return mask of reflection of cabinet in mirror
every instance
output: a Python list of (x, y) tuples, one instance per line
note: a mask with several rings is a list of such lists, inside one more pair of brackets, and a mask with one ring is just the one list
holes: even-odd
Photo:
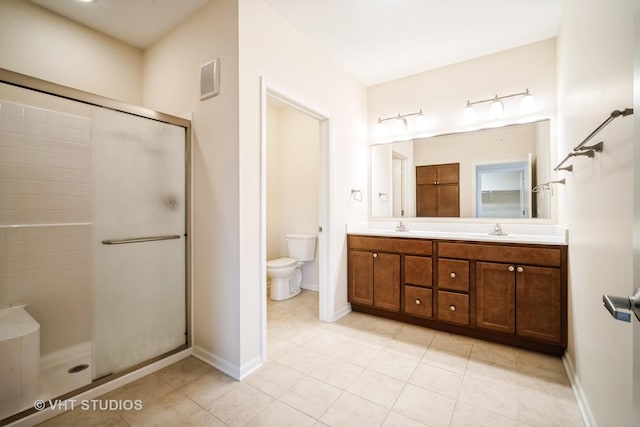
[(420, 166), (416, 166), (416, 193), (417, 217), (460, 217), (459, 188), (459, 163), (451, 163), (449, 164), (444, 164)]

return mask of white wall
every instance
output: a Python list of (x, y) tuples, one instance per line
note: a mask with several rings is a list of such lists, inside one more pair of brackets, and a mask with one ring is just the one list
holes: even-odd
[[(318, 120), (290, 107), (276, 108), (268, 104), (267, 121), (267, 260), (287, 256), (288, 252), (287, 242), (285, 235), (289, 233), (317, 233), (319, 224), (320, 134), (320, 124)], [(317, 253), (315, 259), (304, 264), (302, 268), (303, 287), (318, 290), (318, 258)]]
[(322, 226), (329, 237), (327, 272), (328, 286), (320, 291), (332, 301), (329, 316), (347, 310), (346, 261), (345, 225), (347, 221), (366, 219), (366, 195), (361, 203), (351, 200), (351, 189), (365, 190), (367, 185), (366, 89), (330, 59), (325, 52), (265, 4), (263, 0), (239, 0), (240, 74), (240, 198), (240, 252), (243, 263), (240, 273), (240, 312), (242, 327), (242, 364), (250, 367), (260, 353), (260, 324), (262, 308), (259, 293), (261, 271), (260, 262), (263, 256), (257, 236), (260, 236), (261, 124), (260, 77), (264, 77), (270, 87), (284, 93), (319, 112), (331, 117), (331, 204), (330, 216)]
[[(415, 112), (422, 109), (426, 119), (426, 128), (422, 133), (402, 135), (404, 139), (448, 133), (545, 118), (556, 119), (556, 65), (555, 38), (543, 41), (421, 73), (373, 86), (368, 88), (368, 128), (371, 142), (377, 142), (375, 127), (377, 119)], [(463, 123), (462, 116), (467, 100), (474, 101), (515, 93), (523, 92), (527, 87), (535, 97), (538, 111), (528, 116), (520, 115), (520, 96), (504, 100), (505, 116), (501, 121), (487, 121), (488, 103), (476, 105), (478, 120), (471, 124)]]
[[(239, 278), (241, 267), (239, 253), (239, 196), (241, 192), (239, 178), (238, 115), (238, 27), (237, 2), (233, 0), (215, 0), (147, 50), (144, 56), (144, 106), (181, 116), (193, 111), (192, 158), (192, 192), (193, 212), (192, 233), (193, 253), (192, 262), (194, 354), (206, 360), (233, 376), (239, 377), (240, 341), (241, 336)], [(220, 95), (203, 101), (199, 99), (199, 66), (216, 57), (220, 58)]]
[(133, 104), (140, 105), (142, 100), (142, 52), (138, 49), (105, 35), (73, 22), (24, 0), (1, 0), (0, 5), (0, 67), (70, 87)]
[[(592, 159), (582, 158), (573, 159), (574, 173), (561, 173), (567, 180), (566, 188), (560, 192), (560, 223), (569, 229), (569, 279), (570, 295), (568, 359), (574, 370), (584, 401), (588, 404), (590, 424), (602, 426), (632, 426), (638, 423), (631, 418), (632, 366), (631, 326), (626, 323), (615, 321), (602, 306), (602, 294), (628, 295), (632, 286), (633, 178), (633, 118), (616, 118), (593, 142), (604, 141), (604, 152)], [(614, 110), (633, 106), (633, 2), (629, 0), (602, 1), (594, 0), (568, 0), (558, 36), (558, 155), (563, 157)]]

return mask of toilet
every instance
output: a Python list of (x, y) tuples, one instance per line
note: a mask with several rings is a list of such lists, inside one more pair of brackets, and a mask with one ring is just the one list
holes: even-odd
[(304, 262), (311, 261), (315, 258), (315, 251), (317, 238), (317, 234), (287, 234), (288, 257), (280, 258), (267, 261), (266, 265), (267, 269), (267, 273), (271, 280), (270, 298), (273, 300), (284, 300), (295, 296), (299, 294), (301, 290), (302, 278), (302, 266)]

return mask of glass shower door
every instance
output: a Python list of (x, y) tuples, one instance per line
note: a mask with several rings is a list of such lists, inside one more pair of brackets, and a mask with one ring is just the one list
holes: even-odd
[(93, 379), (121, 371), (186, 344), (186, 243), (185, 128), (98, 107), (93, 108), (94, 166), (93, 249), (94, 316), (93, 323)]

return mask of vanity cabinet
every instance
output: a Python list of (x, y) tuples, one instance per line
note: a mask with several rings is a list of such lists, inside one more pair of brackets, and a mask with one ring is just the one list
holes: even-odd
[(444, 164), (420, 166), (416, 166), (416, 208), (418, 217), (460, 217), (459, 188), (459, 163), (452, 163), (450, 164)]
[[(356, 236), (349, 236), (348, 241), (349, 252), (348, 273), (348, 289), (350, 303), (398, 313), (401, 309), (401, 280), (405, 276), (418, 288), (431, 285), (431, 263), (432, 241), (417, 239), (402, 239)], [(431, 310), (431, 297), (419, 292), (413, 304), (420, 305), (417, 313), (425, 313)], [(415, 303), (418, 299), (421, 303)], [(403, 264), (404, 269), (400, 271)]]
[(451, 332), (552, 354), (562, 354), (567, 345), (567, 246), (458, 241), (348, 235), (348, 291), (352, 309)]

